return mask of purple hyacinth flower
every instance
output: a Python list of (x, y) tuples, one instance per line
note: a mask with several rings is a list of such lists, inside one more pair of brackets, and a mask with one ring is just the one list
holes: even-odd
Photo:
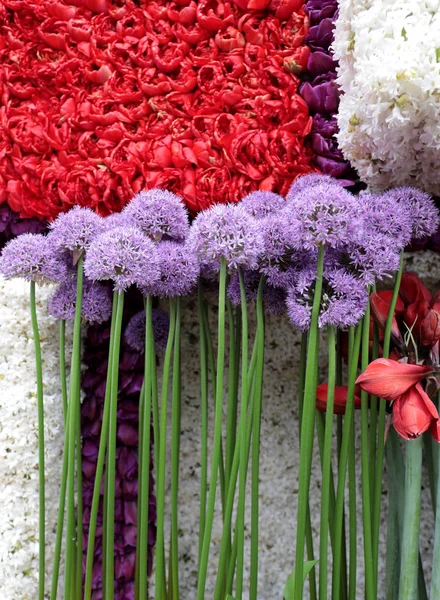
[(248, 195), (242, 199), (240, 204), (249, 214), (257, 219), (261, 219), (269, 215), (277, 212), (285, 206), (285, 199), (280, 195), (273, 192), (265, 191), (256, 191)]
[(86, 255), (84, 266), (86, 276), (93, 281), (99, 281), (110, 280), (114, 282), (114, 289), (118, 291), (124, 291), (134, 284), (140, 287), (153, 285), (159, 276), (158, 254), (155, 244), (138, 229), (134, 227), (120, 227), (101, 234), (92, 242)]
[[(112, 308), (111, 291), (108, 287), (97, 283), (93, 283), (86, 279), (83, 286), (82, 309), (82, 317), (85, 322), (96, 324), (102, 323), (108, 320), (111, 316)], [(60, 284), (50, 299), (48, 305), (48, 312), (57, 319), (74, 320), (75, 315), (77, 283), (76, 278), (69, 278)]]
[(200, 265), (196, 255), (191, 250), (188, 244), (183, 244), (175, 242), (164, 241), (157, 244), (158, 260), (160, 274), (157, 280), (150, 286), (141, 286), (141, 291), (146, 295), (152, 295), (161, 298), (168, 298), (187, 295), (193, 290), (197, 282), (200, 272)]
[(263, 249), (262, 237), (258, 225), (258, 221), (248, 214), (240, 204), (231, 204), (229, 205), (217, 205), (200, 213), (193, 222), (189, 238), (190, 247), (198, 257), (202, 264), (212, 264), (214, 268), (219, 265), (221, 260), (224, 259), (229, 270), (234, 270), (239, 267), (251, 269), (256, 268), (258, 261)]
[[(131, 318), (125, 330), (124, 336), (124, 340), (129, 347), (138, 352), (144, 352), (145, 348), (145, 336), (146, 320), (144, 311), (140, 311)], [(155, 342), (156, 351), (160, 352), (165, 350), (168, 338), (169, 326), (169, 314), (159, 309), (153, 309), (152, 314), (153, 331)]]
[(407, 211), (412, 221), (413, 229), (412, 234), (414, 238), (424, 238), (433, 235), (437, 230), (439, 226), (439, 212), (434, 203), (430, 195), (422, 191), (412, 187), (399, 187), (388, 191), (381, 197), (385, 200), (391, 197), (394, 200), (399, 203), (402, 209)]
[(122, 213), (131, 225), (139, 227), (144, 233), (155, 242), (162, 241), (171, 241), (183, 242), (187, 237), (189, 230), (189, 222), (188, 213), (182, 199), (169, 191), (156, 188), (147, 191), (143, 191), (136, 195), (124, 209)]
[(28, 281), (34, 281), (39, 284), (50, 283), (61, 281), (66, 277), (67, 270), (66, 263), (54, 249), (48, 238), (40, 234), (25, 233), (9, 241), (3, 249), (0, 259), (0, 272), (6, 279), (17, 278), (23, 278)]
[(72, 252), (77, 255), (88, 250), (91, 243), (103, 229), (103, 219), (89, 208), (84, 208), (76, 206), (67, 212), (59, 215), (50, 225), (51, 232), (50, 235), (51, 242), (60, 250), (64, 250)]
[(298, 241), (306, 250), (319, 245), (324, 245), (335, 248), (341, 247), (351, 239), (360, 226), (360, 220), (357, 202), (353, 195), (339, 185), (323, 183), (305, 189), (299, 193), (295, 194), (290, 191), (287, 197), (289, 208), (294, 214), (300, 225)]
[[(368, 299), (368, 292), (363, 282), (342, 269), (334, 269), (324, 273), (320, 312), (318, 322), (320, 328), (329, 325), (340, 328), (345, 328), (356, 325), (363, 316)], [(312, 308), (316, 278), (316, 272), (310, 269), (300, 272), (294, 285), (288, 290), (287, 301), (287, 311), (292, 324), (302, 331), (306, 331), (310, 328)]]

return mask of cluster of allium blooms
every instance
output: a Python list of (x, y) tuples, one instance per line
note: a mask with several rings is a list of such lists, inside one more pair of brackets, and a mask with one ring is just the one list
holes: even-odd
[[(110, 318), (112, 309), (111, 292), (110, 288), (98, 283), (93, 283), (89, 280), (85, 279), (83, 288), (82, 303), (82, 317), (85, 322), (99, 324), (105, 322)], [(51, 297), (48, 304), (48, 310), (51, 315), (56, 318), (66, 320), (74, 320), (75, 314), (77, 295), (77, 283), (75, 277), (68, 278), (59, 285)]]
[[(145, 349), (146, 319), (144, 310), (134, 314), (128, 323), (124, 333), (124, 340), (129, 347), (135, 351), (143, 353)], [(164, 351), (167, 343), (169, 327), (169, 314), (159, 309), (153, 309), (152, 316), (153, 331), (156, 351)]]

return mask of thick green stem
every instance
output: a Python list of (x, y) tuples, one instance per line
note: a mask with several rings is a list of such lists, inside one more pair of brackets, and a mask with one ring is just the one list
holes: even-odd
[(226, 490), (228, 489), (230, 473), (232, 465), (233, 455), (235, 445), (237, 416), (238, 392), (239, 371), (239, 366), (236, 359), (236, 342), (234, 316), (231, 303), (228, 298), (226, 302), (228, 318), (229, 340), (229, 358), (228, 381), (228, 400), (226, 429), (225, 446), (225, 484)]
[(335, 546), (333, 566), (332, 589), (333, 594), (332, 596), (333, 600), (340, 600), (341, 578), (342, 546), (343, 516), (344, 518), (344, 502), (346, 475), (351, 438), (353, 431), (354, 403), (354, 394), (357, 371), (361, 337), (362, 330), (359, 324), (356, 329), (353, 346), (353, 350), (350, 356), (346, 410), (344, 419), (341, 448), (339, 459), (338, 478), (335, 513)]
[(172, 443), (171, 460), (172, 464), (171, 475), (171, 550), (170, 555), (172, 556), (171, 567), (171, 581), (173, 593), (173, 598), (179, 599), (179, 578), (178, 567), (179, 563), (178, 546), (178, 537), (179, 533), (178, 520), (178, 497), (179, 475), (180, 438), (181, 420), (180, 372), (181, 364), (180, 354), (181, 350), (181, 299), (176, 297), (176, 318), (174, 346), (172, 390)]
[(113, 350), (114, 329), (118, 299), (118, 293), (116, 290), (113, 295), (113, 301), (111, 323), (107, 373), (104, 403), (99, 446), (94, 485), (89, 526), (84, 591), (84, 600), (91, 600), (94, 556), (97, 521), (99, 507), (101, 486), (103, 474), (108, 434), (110, 406), (111, 369)]
[[(371, 456), (368, 445), (368, 394), (362, 390), (361, 395), (361, 459), (362, 481), (362, 506), (364, 553), (365, 575), (365, 600), (374, 600), (376, 597), (376, 591), (372, 550), (371, 514), (370, 468), (369, 463)], [(363, 321), (362, 340), (362, 351), (361, 366), (363, 372), (368, 365), (369, 361), (369, 339), (370, 317), (370, 305), (368, 302)]]
[(106, 600), (113, 600), (114, 596), (114, 531), (115, 525), (114, 521), (115, 503), (115, 482), (116, 460), (117, 424), (117, 404), (118, 398), (119, 364), (121, 333), (124, 302), (124, 292), (119, 292), (118, 297), (118, 302), (116, 311), (111, 369), (110, 406), (107, 463), (106, 467), (107, 475), (107, 503), (106, 520), (104, 525), (106, 532), (106, 545), (103, 550), (105, 558)]
[(159, 462), (157, 468), (157, 528), (156, 551), (156, 600), (162, 600), (166, 595), (165, 543), (164, 537), (165, 533), (164, 529), (165, 513), (165, 493), (166, 459), (167, 419), (167, 411), (169, 388), (172, 354), (175, 332), (176, 322), (176, 308), (174, 300), (170, 300), (170, 326), (164, 360), (161, 398), (160, 425)]
[(67, 521), (65, 567), (65, 600), (73, 598), (74, 578), (76, 563), (77, 540), (75, 506), (75, 475), (76, 451), (80, 452), (80, 448), (76, 448), (80, 398), (81, 341), (81, 322), (83, 278), (83, 259), (81, 255), (77, 264), (77, 283), (72, 354), (70, 376), (70, 393), (68, 407), (68, 427), (67, 431), (68, 441), (68, 463), (67, 486)]
[[(440, 475), (437, 473), (438, 478), (437, 483), (437, 499), (434, 536), (434, 549), (431, 586), (431, 592), (430, 597), (433, 599), (440, 598)], [(440, 455), (440, 445), (435, 446), (435, 451), (437, 454), (437, 460), (439, 463)]]
[(328, 329), (328, 388), (326, 409), (324, 443), (322, 459), (322, 484), (321, 507), (320, 532), (319, 569), (319, 600), (327, 600), (328, 550), (331, 480), (332, 465), (331, 464), (334, 402), (336, 375), (336, 345), (334, 328), (330, 326)]
[(39, 571), (38, 596), (39, 600), (44, 600), (45, 588), (45, 467), (44, 444), (44, 399), (41, 348), (36, 303), (35, 282), (31, 280), (30, 287), (30, 304), (31, 318), (34, 342), (37, 386), (38, 435), (38, 453), (39, 457), (38, 461), (39, 479)]
[(60, 375), (62, 398), (63, 414), (64, 424), (66, 430), (67, 408), (67, 382), (66, 371), (65, 348), (65, 331), (66, 321), (62, 318), (60, 321), (60, 340), (59, 349), (60, 371)]
[(420, 513), (421, 493), (422, 459), (422, 436), (414, 440), (410, 440), (406, 442), (405, 498), (404, 505), (404, 515), (402, 540), (404, 540), (401, 549), (401, 560), (399, 594), (399, 600), (418, 600), (418, 567)]
[(356, 491), (356, 467), (355, 444), (354, 417), (354, 412), (353, 417), (352, 428), (350, 440), (350, 447), (348, 459), (348, 475), (349, 497), (349, 591), (348, 596), (349, 600), (356, 600), (356, 587), (357, 565), (357, 514)]
[(223, 393), (223, 384), (225, 353), (225, 312), (226, 290), (226, 261), (222, 259), (220, 272), (219, 287), (218, 330), (218, 346), (215, 403), (214, 440), (211, 467), (211, 471), (205, 528), (200, 562), (197, 592), (197, 600), (204, 600), (206, 580), (213, 523), (218, 472), (221, 457), (222, 425)]
[(138, 551), (138, 595), (139, 599), (147, 598), (147, 569), (148, 547), (149, 501), (151, 429), (152, 386), (151, 381), (151, 355), (154, 351), (154, 337), (152, 319), (152, 298), (149, 294), (146, 298), (145, 317), (146, 328), (144, 364), (144, 382), (140, 399), (142, 416), (139, 445), (140, 461), (140, 467), (138, 471), (141, 475), (139, 484), (140, 493), (138, 515), (137, 547)]
[(304, 551), (306, 527), (306, 521), (311, 471), (316, 400), (316, 374), (318, 366), (318, 358), (316, 352), (318, 336), (318, 321), (322, 291), (322, 280), (324, 257), (324, 247), (320, 246), (318, 252), (317, 276), (315, 288), (309, 337), (304, 393), (304, 400), (301, 430), (299, 479), (296, 548), (295, 575), (295, 600), (302, 600), (304, 582), (303, 578), (304, 566)]
[(77, 403), (77, 420), (76, 439), (77, 453), (76, 458), (77, 480), (77, 532), (76, 555), (76, 600), (82, 600), (82, 570), (83, 548), (83, 508), (82, 485), (82, 456), (81, 433), (81, 411), (80, 413), (81, 404)]
[[(370, 422), (369, 445), (370, 490), (371, 500), (373, 499), (375, 484), (376, 454), (378, 415), (378, 410), (379, 402), (377, 397), (371, 394), (369, 403), (370, 409)], [(379, 330), (377, 324), (373, 324), (373, 341), (371, 357), (371, 362), (379, 357)], [(370, 501), (371, 519), (373, 516), (374, 503)]]
[(198, 564), (200, 563), (204, 532), (206, 515), (207, 477), (208, 457), (208, 390), (206, 336), (203, 317), (203, 313), (204, 309), (203, 305), (204, 301), (202, 284), (199, 282), (198, 293), (198, 310), (199, 332), (200, 356), (200, 378), (201, 410), (201, 463), (200, 486), (200, 502), (199, 527)]

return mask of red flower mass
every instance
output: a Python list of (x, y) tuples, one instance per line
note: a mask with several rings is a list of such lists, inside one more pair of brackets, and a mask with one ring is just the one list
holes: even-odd
[(311, 150), (303, 145), (311, 126), (307, 105), (297, 93), (299, 82), (297, 75), (305, 69), (310, 50), (302, 44), (309, 27), (302, 0), (203, 0), (149, 1), (71, 0), (67, 3), (48, 0), (3, 0), (0, 6), (0, 203), (5, 201), (23, 217), (52, 218), (76, 204), (90, 207), (104, 215), (120, 210), (135, 193), (144, 188), (165, 187), (183, 196), (193, 214), (216, 202), (234, 202), (256, 188), (284, 193), (298, 175), (313, 171)]

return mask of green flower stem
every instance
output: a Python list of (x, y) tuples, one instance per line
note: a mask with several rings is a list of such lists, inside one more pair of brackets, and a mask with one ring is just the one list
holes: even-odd
[(100, 492), (102, 480), (107, 443), (109, 422), (110, 408), (111, 365), (112, 361), (115, 322), (118, 299), (118, 292), (114, 291), (113, 296), (112, 315), (111, 320), (109, 353), (104, 404), (99, 446), (95, 477), (88, 536), (84, 593), (84, 600), (91, 600), (95, 541), (100, 497)]
[[(83, 548), (83, 512), (82, 481), (82, 463), (81, 424), (81, 405), (79, 401), (77, 405), (77, 418), (76, 441), (77, 451), (76, 458), (77, 480), (77, 531), (76, 554), (76, 596), (77, 600), (82, 600), (82, 570)], [(80, 379), (80, 374), (77, 375)]]
[(163, 600), (167, 595), (166, 585), (164, 525), (165, 517), (165, 493), (166, 459), (167, 421), (167, 410), (172, 354), (175, 333), (176, 321), (176, 307), (174, 299), (170, 299), (170, 324), (168, 337), (164, 360), (161, 398), (160, 421), (159, 460), (157, 467), (157, 524), (156, 553), (156, 575), (155, 579), (156, 589), (156, 600)]
[(335, 333), (334, 328), (330, 326), (328, 329), (328, 390), (326, 407), (325, 426), (324, 443), (322, 461), (322, 484), (321, 507), (320, 530), (319, 569), (319, 600), (327, 600), (328, 590), (327, 586), (328, 566), (328, 536), (329, 528), (331, 473), (332, 467), (331, 463), (332, 445), (334, 402), (336, 371), (336, 350)]
[(149, 505), (150, 455), (151, 427), (151, 408), (152, 402), (151, 385), (151, 355), (154, 351), (154, 337), (152, 319), (152, 296), (146, 296), (145, 318), (146, 328), (144, 364), (144, 382), (140, 398), (141, 402), (140, 410), (142, 414), (139, 449), (140, 454), (139, 467), (138, 471), (141, 476), (139, 483), (140, 496), (138, 500), (138, 530), (137, 534), (138, 594), (139, 599), (147, 598), (147, 572)]
[(259, 530), (259, 489), (261, 418), (263, 391), (264, 351), (265, 336), (264, 313), (263, 295), (264, 289), (264, 275), (260, 280), (257, 297), (256, 307), (257, 313), (257, 336), (258, 352), (257, 357), (258, 361), (256, 369), (255, 382), (255, 396), (253, 411), (252, 461), (252, 481), (251, 504), (251, 546), (250, 569), (250, 587), (249, 600), (257, 600), (258, 582), (258, 552)]
[(41, 348), (38, 322), (37, 315), (35, 281), (30, 281), (30, 303), (31, 319), (33, 334), (36, 365), (37, 393), (38, 421), (38, 448), (39, 460), (38, 464), (39, 476), (39, 569), (38, 600), (44, 600), (45, 588), (45, 467), (44, 444), (44, 399)]
[(351, 447), (351, 439), (353, 427), (354, 405), (354, 393), (360, 347), (362, 329), (359, 324), (356, 329), (353, 346), (353, 350), (350, 356), (346, 410), (344, 419), (341, 449), (339, 460), (337, 492), (336, 496), (335, 519), (335, 546), (333, 563), (332, 594), (333, 600), (340, 600), (341, 578), (342, 548), (342, 538), (344, 511), (344, 498), (347, 466), (348, 462), (348, 457)]
[(106, 545), (103, 550), (105, 558), (106, 600), (113, 600), (114, 596), (114, 536), (115, 484), (116, 452), (117, 430), (117, 414), (120, 348), (122, 322), (124, 302), (124, 292), (119, 292), (115, 321), (113, 347), (111, 367), (110, 404), (107, 463), (106, 467), (107, 475), (107, 503), (106, 520), (104, 526), (106, 533)]
[(59, 349), (60, 371), (60, 376), (62, 396), (63, 414), (64, 423), (66, 430), (67, 408), (67, 382), (66, 371), (65, 348), (65, 327), (66, 323), (64, 319), (60, 319), (60, 342)]
[(176, 319), (174, 345), (173, 367), (172, 390), (172, 443), (171, 460), (172, 464), (171, 475), (171, 550), (170, 555), (172, 558), (171, 567), (171, 577), (170, 586), (172, 583), (173, 598), (179, 598), (179, 581), (178, 566), (179, 562), (178, 547), (178, 537), (179, 533), (178, 522), (178, 497), (179, 475), (180, 440), (181, 420), (180, 370), (181, 366), (181, 297), (175, 298), (176, 308)]
[(237, 365), (237, 359), (235, 327), (233, 309), (231, 303), (227, 297), (226, 303), (228, 316), (229, 336), (229, 358), (228, 381), (228, 398), (227, 417), (225, 447), (225, 488), (228, 489), (230, 474), (232, 463), (236, 437), (237, 412), (238, 396), (239, 370), (239, 362)]
[[(437, 501), (435, 518), (434, 541), (434, 549), (431, 586), (431, 591), (430, 596), (432, 599), (436, 598), (440, 598), (440, 492), (440, 474), (437, 472)], [(435, 451), (437, 454), (437, 461), (440, 461), (440, 445), (435, 446)]]
[(401, 560), (399, 594), (399, 600), (418, 600), (418, 567), (420, 511), (421, 495), (422, 457), (423, 442), (421, 436), (414, 440), (406, 441), (405, 498), (403, 528), (401, 551)]
[[(373, 561), (375, 580), (377, 583), (378, 575), (379, 551), (379, 536), (381, 509), (383, 466), (385, 447), (385, 439), (386, 409), (387, 401), (380, 398), (379, 405), (379, 413), (377, 429), (377, 452), (372, 515), (372, 543)], [(383, 347), (383, 357), (388, 358), (390, 349), (392, 322), (399, 292), (403, 268), (403, 250), (401, 253), (399, 270), (396, 275), (395, 283), (392, 298), (390, 303), (388, 315), (385, 329)], [(392, 469), (392, 464), (388, 466)]]
[[(376, 597), (376, 586), (375, 582), (372, 549), (371, 520), (371, 500), (370, 477), (370, 469), (369, 464), (371, 457), (368, 446), (368, 394), (362, 390), (361, 395), (361, 459), (362, 481), (362, 507), (364, 550), (365, 578), (365, 600), (374, 600)], [(362, 343), (361, 366), (363, 372), (368, 365), (369, 361), (369, 340), (370, 318), (370, 304), (368, 303), (363, 320), (362, 331)]]
[[(325, 422), (324, 415), (319, 411), (316, 412), (316, 425), (321, 464), (323, 462), (324, 452), (325, 428)], [(330, 467), (330, 480), (329, 503), (329, 515), (334, 515), (335, 507), (335, 492), (333, 475), (333, 471)], [(329, 527), (332, 550), (334, 549), (334, 526), (333, 519), (329, 517)], [(341, 600), (346, 597), (346, 594), (341, 596)], [(307, 560), (313, 560), (312, 558)]]
[(354, 413), (353, 411), (352, 422), (352, 427), (350, 439), (350, 447), (348, 459), (348, 475), (349, 497), (349, 595), (348, 593), (349, 600), (356, 600), (357, 550), (357, 515), (356, 492), (356, 467), (355, 444), (354, 419)]
[[(370, 490), (371, 500), (374, 493), (375, 485), (376, 454), (378, 410), (379, 401), (377, 396), (372, 395), (370, 398), (370, 424), (369, 451), (370, 459), (369, 457), (370, 477)], [(373, 341), (371, 357), (371, 362), (379, 357), (379, 330), (377, 324), (373, 324)], [(370, 506), (372, 517), (374, 507), (372, 502), (370, 500)]]
[(200, 563), (201, 555), (205, 525), (206, 513), (207, 480), (208, 466), (208, 388), (206, 336), (203, 317), (204, 306), (203, 289), (201, 282), (199, 283), (198, 290), (198, 311), (200, 355), (200, 378), (201, 410), (201, 463), (200, 486), (200, 502), (199, 525), (198, 566)]
[(223, 384), (225, 353), (225, 313), (226, 291), (226, 262), (222, 258), (220, 271), (219, 286), (218, 327), (218, 343), (215, 406), (214, 438), (211, 467), (211, 471), (205, 528), (202, 549), (199, 571), (199, 576), (197, 590), (197, 600), (204, 600), (207, 571), (211, 538), (214, 515), (217, 480), (221, 456), (222, 426), (223, 394)]
[(295, 572), (295, 600), (302, 600), (303, 594), (304, 551), (306, 528), (306, 520), (312, 461), (316, 397), (316, 373), (318, 365), (318, 358), (316, 353), (318, 334), (318, 321), (322, 291), (322, 279), (324, 256), (324, 247), (320, 246), (318, 252), (317, 277), (316, 281), (310, 328), (304, 390), (304, 402), (302, 414), (301, 434), (298, 503)]
[(431, 435), (424, 435), (423, 439), (425, 462), (428, 474), (430, 492), (432, 507), (433, 507), (434, 517), (436, 517), (437, 499), (438, 466), (438, 461), (437, 444), (433, 442), (433, 439)]
[(246, 496), (246, 485), (247, 473), (246, 454), (246, 431), (248, 388), (249, 384), (248, 379), (248, 324), (247, 303), (244, 279), (241, 269), (238, 269), (240, 287), (242, 318), (242, 362), (241, 403), (239, 424), (240, 436), (240, 457), (239, 480), (239, 490), (237, 512), (237, 559), (236, 582), (235, 593), (237, 600), (241, 600), (243, 591), (244, 553), (245, 506)]
[(80, 448), (76, 448), (79, 410), (80, 402), (80, 379), (81, 357), (81, 322), (83, 278), (83, 259), (81, 255), (77, 264), (77, 284), (72, 353), (70, 376), (70, 393), (68, 407), (68, 417), (67, 421), (68, 427), (66, 434), (68, 438), (68, 462), (67, 485), (67, 522), (65, 564), (65, 600), (73, 599), (74, 578), (76, 565), (77, 539), (75, 507), (75, 477), (76, 451), (80, 452)]

